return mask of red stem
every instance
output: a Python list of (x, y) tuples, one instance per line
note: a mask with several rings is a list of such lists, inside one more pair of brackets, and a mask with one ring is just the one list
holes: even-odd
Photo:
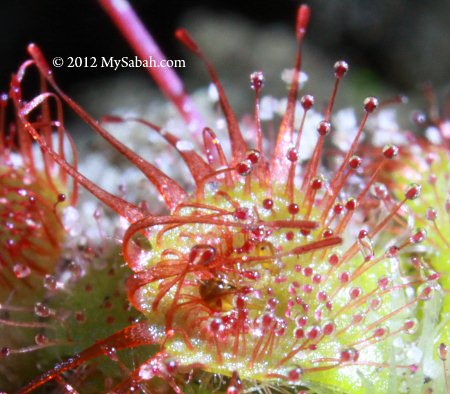
[[(143, 60), (153, 58), (158, 65), (165, 57), (152, 37), (149, 32), (142, 23), (127, 0), (99, 0), (100, 4), (113, 21), (123, 35), (136, 53)], [(148, 67), (147, 71), (154, 79), (161, 90), (176, 107), (184, 119), (193, 130), (198, 131), (205, 125), (201, 116), (184, 90), (183, 84), (178, 76), (171, 68), (165, 67)]]

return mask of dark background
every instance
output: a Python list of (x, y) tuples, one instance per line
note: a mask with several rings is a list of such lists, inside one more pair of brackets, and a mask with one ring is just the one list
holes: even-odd
[[(313, 15), (307, 41), (319, 47), (333, 59), (341, 56), (354, 64), (369, 68), (385, 83), (400, 91), (414, 91), (424, 82), (431, 82), (439, 89), (444, 89), (449, 80), (450, 60), (450, 23), (450, 2), (446, 0), (425, 1), (421, 0), (311, 0)], [(133, 54), (95, 0), (1, 0), (0, 7), (0, 86), (6, 90), (10, 75), (26, 57), (25, 46), (32, 41), (40, 45), (48, 59), (58, 56), (125, 56)], [(182, 58), (184, 51), (173, 37), (173, 31), (180, 26), (181, 19), (186, 12), (197, 8), (220, 12), (236, 13), (262, 25), (277, 22), (293, 27), (296, 8), (300, 2), (292, 0), (230, 0), (219, 2), (204, 0), (130, 0), (133, 5), (169, 59)], [(78, 84), (88, 82), (97, 78), (114, 75), (114, 71), (102, 69), (69, 69), (64, 66), (64, 72), (58, 72), (58, 79), (69, 92)]]

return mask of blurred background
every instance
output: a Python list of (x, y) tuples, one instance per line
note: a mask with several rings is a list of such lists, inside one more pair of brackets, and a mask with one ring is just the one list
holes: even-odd
[[(313, 13), (308, 34), (304, 69), (310, 76), (313, 93), (328, 95), (334, 61), (341, 58), (347, 60), (352, 68), (347, 88), (350, 93), (362, 91), (362, 97), (370, 94), (386, 96), (397, 93), (418, 94), (422, 83), (430, 82), (441, 92), (447, 89), (449, 81), (450, 59), (450, 0), (436, 0), (425, 2), (421, 0), (310, 0)], [(292, 67), (295, 49), (294, 28), (296, 8), (300, 2), (292, 0), (230, 0), (219, 2), (204, 0), (130, 0), (133, 5), (169, 59), (186, 59), (186, 68), (177, 70), (185, 77), (189, 90), (205, 85), (209, 80), (200, 64), (175, 40), (173, 33), (178, 26), (187, 27), (219, 69), (219, 73), (238, 87), (248, 83), (248, 76), (256, 67), (265, 70), (271, 94), (281, 94), (285, 89), (278, 78), (282, 69)], [(26, 57), (25, 49), (29, 42), (37, 42), (48, 59), (58, 56), (111, 56), (118, 57), (134, 55), (95, 0), (2, 0), (0, 6), (0, 45), (2, 55), (0, 65), (0, 87), (7, 88), (10, 75)], [(144, 70), (114, 70), (95, 68), (63, 68), (56, 70), (57, 80), (70, 94), (81, 95), (95, 85), (103, 92), (101, 87), (120, 77), (128, 79), (132, 87), (151, 88), (151, 83)], [(111, 108), (108, 103), (100, 112)], [(241, 96), (236, 92), (237, 101)]]

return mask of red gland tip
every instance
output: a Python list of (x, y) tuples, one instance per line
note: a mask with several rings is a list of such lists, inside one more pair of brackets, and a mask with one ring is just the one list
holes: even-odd
[(340, 356), (341, 363), (342, 362), (353, 362), (357, 361), (359, 357), (359, 353), (356, 349), (352, 348), (351, 348), (341, 351)]
[(249, 159), (245, 159), (237, 164), (236, 169), (239, 175), (246, 176), (250, 174), (252, 170), (252, 163)]
[(256, 164), (259, 162), (261, 155), (261, 154), (258, 150), (254, 149), (247, 151), (247, 158), (252, 164)]
[(333, 254), (329, 256), (328, 259), (329, 264), (333, 266), (337, 265), (339, 262), (339, 256), (335, 254)]
[(388, 144), (389, 145), (385, 145), (383, 149), (383, 153), (384, 157), (388, 159), (392, 159), (394, 158), (398, 155), (399, 151), (399, 149), (396, 145)]
[(329, 134), (331, 130), (331, 126), (330, 122), (323, 120), (318, 124), (317, 129), (318, 133), (322, 136), (325, 136)]
[(349, 66), (347, 62), (345, 61), (337, 61), (334, 65), (334, 69), (336, 78), (340, 79), (344, 77), (347, 72), (349, 68)]
[(378, 327), (380, 328), (376, 328), (373, 333), (373, 337), (378, 338), (380, 338), (384, 336), (388, 333), (388, 329), (384, 327)]
[(324, 325), (323, 330), (324, 335), (331, 335), (335, 330), (335, 325), (333, 323), (329, 322)]
[(298, 204), (294, 203), (290, 203), (292, 204), (289, 204), (288, 209), (289, 213), (293, 214), (294, 215), (298, 213), (299, 212), (299, 208)]
[(431, 221), (435, 221), (436, 220), (438, 215), (436, 210), (434, 208), (430, 207), (431, 208), (428, 208), (426, 212), (426, 216), (427, 220)]
[(269, 210), (273, 208), (273, 204), (274, 204), (273, 200), (268, 198), (263, 201), (263, 207), (268, 210)]
[(234, 217), (239, 220), (244, 220), (248, 219), (249, 215), (248, 208), (238, 207), (235, 211), (234, 213)]
[(358, 239), (362, 239), (368, 236), (368, 231), (365, 229), (363, 229), (359, 231), (358, 235)]
[(323, 181), (322, 178), (318, 177), (316, 177), (311, 180), (311, 188), (314, 190), (319, 190), (321, 189), (323, 185)]
[(304, 110), (306, 111), (312, 108), (314, 104), (314, 97), (311, 95), (304, 95), (301, 99), (301, 104)]
[(302, 375), (303, 374), (303, 370), (299, 367), (298, 367), (294, 369), (290, 371), (289, 371), (288, 375), (288, 379), (291, 381), (298, 381)]
[(289, 149), (287, 153), (287, 159), (292, 162), (296, 162), (298, 159), (298, 151), (293, 147)]
[(250, 86), (253, 90), (258, 91), (262, 88), (263, 88), (265, 80), (264, 75), (262, 71), (256, 71), (250, 74)]
[(333, 207), (333, 211), (336, 215), (340, 215), (343, 212), (344, 208), (343, 204), (341, 203), (336, 203)]
[(324, 238), (328, 238), (334, 235), (334, 234), (333, 230), (328, 228), (323, 231), (322, 236)]
[(347, 210), (352, 211), (356, 208), (357, 203), (356, 199), (352, 198), (349, 198), (346, 202), (345, 207)]
[(181, 42), (190, 50), (195, 53), (199, 53), (199, 48), (198, 46), (187, 31), (185, 29), (181, 28), (177, 29), (175, 33), (175, 37)]
[(364, 109), (367, 113), (371, 113), (378, 107), (379, 103), (377, 98), (373, 97), (368, 97), (364, 100), (363, 105), (364, 103)]
[(419, 228), (420, 229), (416, 229), (416, 231), (411, 235), (410, 240), (411, 243), (415, 244), (423, 242), (427, 236), (427, 233), (425, 229)]
[(199, 245), (194, 245), (191, 249), (189, 256), (189, 262), (192, 264), (200, 264), (205, 266), (209, 264), (209, 263), (213, 261), (216, 255), (216, 249), (212, 246), (204, 244), (197, 244)]
[(40, 302), (37, 302), (34, 307), (34, 312), (36, 316), (44, 318), (49, 317), (51, 314), (51, 310), (45, 305)]
[(413, 200), (419, 197), (421, 193), (421, 186), (413, 183), (408, 186), (405, 192), (405, 198), (409, 200)]
[(309, 6), (305, 5), (301, 5), (298, 9), (297, 17), (296, 32), (297, 38), (299, 41), (302, 39), (306, 32), (310, 17), (310, 10)]
[(423, 301), (427, 301), (430, 300), (433, 292), (433, 288), (430, 286), (428, 286), (424, 288), (423, 289), (420, 293), (418, 297), (419, 299)]
[(355, 155), (351, 157), (348, 164), (351, 169), (355, 170), (360, 167), (360, 166), (362, 162), (362, 158), (359, 156)]
[(417, 328), (418, 323), (416, 319), (410, 319), (412, 320), (407, 320), (404, 322), (403, 329), (404, 330), (406, 334), (411, 335), (415, 333)]
[(355, 299), (359, 297), (360, 296), (362, 292), (361, 288), (357, 287), (350, 288), (349, 295), (351, 299)]

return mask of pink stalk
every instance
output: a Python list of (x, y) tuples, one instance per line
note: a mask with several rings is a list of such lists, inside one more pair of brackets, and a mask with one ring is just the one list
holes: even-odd
[[(162, 61), (166, 59), (149, 32), (144, 26), (130, 5), (127, 0), (99, 0), (100, 4), (116, 25), (139, 57), (143, 60), (154, 59), (157, 65)], [(200, 114), (193, 104), (191, 100), (184, 90), (183, 84), (177, 74), (171, 68), (165, 67), (147, 67), (147, 71), (153, 78), (161, 90), (176, 107), (184, 119), (195, 132), (200, 131), (204, 126), (204, 122)]]

